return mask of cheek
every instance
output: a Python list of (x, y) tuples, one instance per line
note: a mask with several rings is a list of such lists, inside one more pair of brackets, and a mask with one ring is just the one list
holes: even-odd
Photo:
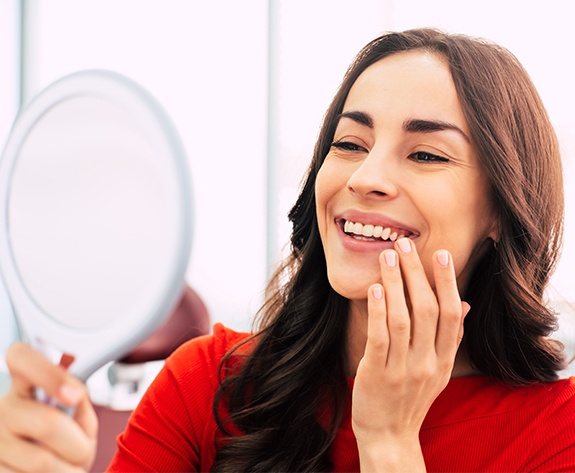
[(316, 177), (315, 188), (316, 207), (318, 222), (320, 225), (320, 233), (323, 233), (324, 229), (323, 227), (327, 217), (326, 213), (331, 200), (341, 187), (342, 183), (341, 173), (338, 173), (334, 166), (327, 159), (319, 170)]
[(469, 219), (461, 223), (463, 227), (467, 223), (467, 228), (459, 233), (455, 239), (451, 239), (446, 246), (448, 250), (452, 253), (454, 267), (460, 290), (464, 291), (468, 284), (471, 275), (478, 262), (482, 259), (490, 247), (489, 233), (487, 225), (481, 225), (481, 219)]
[(426, 221), (429, 231), (429, 237), (418, 250), (428, 277), (432, 278), (432, 260), (434, 252), (440, 249), (446, 249), (452, 254), (455, 270), (457, 276), (468, 274), (483, 253), (483, 249), (494, 225), (495, 219), (489, 205), (484, 186), (471, 182), (465, 186), (461, 185), (456, 186), (452, 185), (435, 186), (432, 199), (420, 199), (422, 213), (426, 216)]

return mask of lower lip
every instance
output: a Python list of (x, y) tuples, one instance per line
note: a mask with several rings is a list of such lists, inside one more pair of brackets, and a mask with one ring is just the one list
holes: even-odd
[(350, 251), (367, 253), (370, 252), (380, 252), (384, 250), (394, 248), (394, 242), (389, 240), (373, 239), (375, 240), (362, 240), (354, 238), (354, 237), (343, 232), (342, 227), (336, 224), (343, 246)]

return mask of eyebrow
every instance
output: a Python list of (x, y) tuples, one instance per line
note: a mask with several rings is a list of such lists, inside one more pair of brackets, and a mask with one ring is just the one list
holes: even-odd
[[(467, 142), (471, 143), (471, 140), (465, 132), (459, 127), (457, 125), (439, 120), (413, 119), (409, 119), (403, 122), (403, 130), (409, 133), (430, 133), (447, 130), (454, 131), (461, 135)], [(367, 113), (359, 111), (351, 111), (347, 112), (344, 112), (337, 116), (337, 123), (342, 118), (347, 118), (371, 129), (374, 129), (374, 122), (372, 117)]]
[(451, 123), (438, 120), (411, 119), (404, 122), (403, 127), (406, 132), (417, 133), (430, 133), (440, 131), (450, 130), (459, 133), (467, 142), (471, 143), (470, 139), (464, 131), (456, 125)]
[(374, 125), (372, 117), (368, 114), (364, 112), (356, 111), (350, 111), (348, 112), (344, 112), (340, 114), (336, 117), (336, 125), (340, 120), (342, 118), (348, 118), (362, 125), (366, 126), (371, 129), (373, 129)]

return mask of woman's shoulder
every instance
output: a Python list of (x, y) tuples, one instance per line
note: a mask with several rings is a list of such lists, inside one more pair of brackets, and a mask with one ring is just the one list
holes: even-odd
[(185, 342), (181, 345), (170, 355), (166, 361), (170, 365), (179, 365), (183, 363), (189, 368), (191, 362), (198, 358), (203, 361), (211, 365), (215, 364), (218, 365), (225, 354), (234, 348), (244, 343), (252, 334), (247, 332), (238, 332), (218, 322), (212, 326), (212, 333), (194, 338)]
[(572, 412), (571, 420), (575, 420), (575, 377), (570, 377), (553, 382), (545, 383), (538, 383), (526, 386), (509, 388), (500, 386), (498, 389), (504, 392), (510, 403), (517, 406), (522, 406), (522, 408), (531, 407), (537, 410), (541, 410), (549, 412), (560, 409), (566, 409)]
[[(446, 448), (451, 450), (459, 471), (575, 471), (575, 378), (563, 379), (559, 381), (522, 386), (511, 386), (484, 376), (452, 379), (431, 408), (422, 428), (422, 443), (431, 471), (449, 469), (444, 462)], [(442, 442), (437, 442), (436, 438), (442, 438)]]
[(535, 394), (539, 399), (539, 405), (544, 411), (545, 420), (554, 424), (552, 427), (554, 430), (571, 431), (571, 440), (575, 445), (575, 377), (572, 377), (544, 385), (537, 390)]
[(556, 406), (570, 406), (575, 412), (575, 376), (573, 376), (568, 378), (562, 379), (553, 383), (545, 384), (539, 388), (540, 396), (547, 397), (547, 400), (553, 400), (553, 404)]
[[(189, 372), (195, 369), (199, 369), (209, 372), (213, 372), (218, 369), (221, 361), (225, 354), (235, 347), (240, 346), (247, 341), (251, 334), (247, 332), (239, 332), (227, 327), (221, 323), (215, 323), (211, 334), (201, 336), (190, 340), (184, 343), (170, 355), (166, 361), (166, 367), (171, 371), (175, 373)], [(241, 351), (245, 351), (244, 347)]]
[(484, 419), (509, 415), (522, 417), (532, 415), (553, 415), (560, 410), (575, 424), (575, 377), (560, 380), (548, 383), (541, 383), (524, 386), (513, 386), (497, 381), (485, 376), (452, 379), (446, 388), (436, 400), (429, 413), (424, 426), (431, 427), (453, 422), (467, 421), (480, 418)]
[(119, 452), (114, 461), (112, 471), (148, 471), (151, 465), (164, 465), (156, 467), (162, 471), (207, 471), (210, 467), (215, 453), (214, 441), (217, 429), (212, 410), (213, 399), (219, 383), (219, 365), (224, 355), (235, 346), (247, 340), (250, 334), (232, 330), (220, 324), (215, 324), (211, 334), (195, 338), (184, 343), (168, 357), (164, 366), (148, 390), (131, 418), (127, 429), (118, 440)]
[(248, 332), (244, 332), (236, 331), (219, 322), (213, 325), (212, 329), (212, 333), (191, 339), (185, 342), (177, 348), (171, 356), (176, 358), (187, 352), (204, 349), (220, 351), (226, 352), (230, 349), (246, 340), (252, 334)]

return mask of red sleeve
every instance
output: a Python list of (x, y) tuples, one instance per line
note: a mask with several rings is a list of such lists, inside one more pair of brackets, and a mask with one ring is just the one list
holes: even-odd
[(217, 384), (217, 371), (222, 356), (235, 344), (242, 340), (246, 335), (238, 334), (218, 324), (214, 326), (214, 335), (197, 338), (184, 344), (166, 360), (166, 364), (145, 394), (130, 420), (125, 432), (118, 437), (118, 450), (107, 471), (114, 472), (207, 471), (211, 467), (215, 453), (214, 442), (216, 426), (212, 413), (212, 403)]

